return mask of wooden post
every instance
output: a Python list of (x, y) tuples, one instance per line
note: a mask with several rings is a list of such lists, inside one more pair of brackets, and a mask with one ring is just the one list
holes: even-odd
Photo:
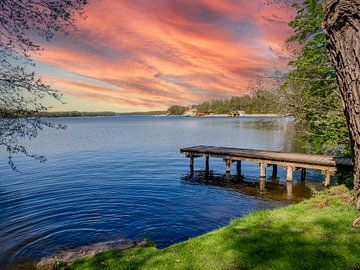
[(228, 159), (225, 160), (226, 164), (226, 174), (230, 174), (231, 172), (231, 165), (232, 161)]
[(272, 165), (272, 178), (277, 178), (277, 167), (278, 169), (277, 165), (273, 164), (275, 165)]
[(264, 177), (265, 179), (266, 175), (266, 167), (267, 167), (265, 163), (266, 162), (261, 162), (260, 165), (260, 177)]
[(206, 156), (206, 162), (205, 160), (206, 165), (205, 163), (206, 167), (205, 165), (206, 169), (205, 167), (206, 173), (207, 175), (209, 172), (209, 156)]
[(305, 168), (301, 168), (301, 181), (304, 181), (306, 177), (306, 169)]
[(190, 175), (193, 175), (194, 173), (194, 157), (192, 156), (189, 157), (190, 163)]
[(330, 186), (331, 178), (331, 173), (330, 171), (326, 171), (325, 174), (325, 180), (324, 185), (325, 187), (329, 187)]
[(240, 177), (241, 175), (241, 161), (237, 161), (237, 176)]
[(289, 166), (286, 167), (287, 171), (286, 181), (292, 182), (293, 178), (293, 167)]
[(266, 179), (265, 177), (260, 177), (260, 192), (261, 192), (265, 191)]
[(290, 201), (292, 198), (292, 191), (293, 187), (292, 185), (292, 181), (287, 181), (286, 184), (287, 193), (287, 197)]
[(190, 167), (193, 167), (194, 165), (194, 157), (192, 156), (190, 156)]

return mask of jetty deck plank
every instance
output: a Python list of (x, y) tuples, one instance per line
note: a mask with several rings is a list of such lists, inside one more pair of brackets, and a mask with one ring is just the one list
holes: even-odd
[(184, 148), (180, 149), (180, 152), (190, 157), (197, 157), (202, 156), (215, 157), (232, 160), (244, 160), (264, 162), (268, 164), (274, 164), (287, 165), (296, 167), (317, 169), (335, 172), (344, 169), (351, 169), (352, 165), (352, 159), (345, 157), (338, 157), (323, 155), (317, 155), (309, 154), (273, 151), (227, 147), (210, 146), (202, 145)]

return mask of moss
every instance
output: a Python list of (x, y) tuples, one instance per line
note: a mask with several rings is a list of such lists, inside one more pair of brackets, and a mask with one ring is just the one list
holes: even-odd
[(350, 192), (342, 187), (338, 187), (327, 192), (317, 194), (314, 198), (298, 204), (279, 209), (256, 212), (246, 217), (234, 221), (227, 226), (209, 233), (169, 247), (159, 251), (155, 247), (137, 248), (127, 250), (102, 253), (92, 258), (77, 262), (68, 268), (76, 270), (105, 269), (328, 269), (356, 269), (360, 267), (360, 231), (352, 227), (351, 224), (357, 213), (355, 207), (351, 204), (352, 198)]

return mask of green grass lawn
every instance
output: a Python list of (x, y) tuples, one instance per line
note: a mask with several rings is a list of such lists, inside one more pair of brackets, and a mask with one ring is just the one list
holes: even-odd
[(209, 233), (169, 247), (160, 251), (153, 247), (134, 248), (127, 250), (106, 252), (91, 258), (76, 262), (69, 269), (79, 270), (92, 269), (229, 269), (351, 269), (360, 269), (360, 230), (353, 228), (351, 224), (357, 213), (351, 201), (351, 194), (342, 187), (337, 187), (326, 193), (320, 194), (311, 199), (298, 204), (279, 209), (256, 212), (246, 217), (234, 221), (227, 226)]

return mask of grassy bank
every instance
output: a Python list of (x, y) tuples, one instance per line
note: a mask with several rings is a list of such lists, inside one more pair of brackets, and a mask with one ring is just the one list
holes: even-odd
[(351, 224), (356, 215), (356, 211), (351, 202), (351, 197), (348, 191), (341, 187), (337, 187), (325, 194), (319, 194), (314, 198), (296, 205), (270, 211), (260, 211), (243, 218), (233, 221), (230, 225), (202, 236), (174, 245), (162, 250), (158, 250), (154, 247), (141, 248), (103, 253), (92, 258), (77, 262), (70, 267), (70, 269), (82, 270), (89, 269), (328, 269), (360, 269), (360, 230), (352, 228)]

